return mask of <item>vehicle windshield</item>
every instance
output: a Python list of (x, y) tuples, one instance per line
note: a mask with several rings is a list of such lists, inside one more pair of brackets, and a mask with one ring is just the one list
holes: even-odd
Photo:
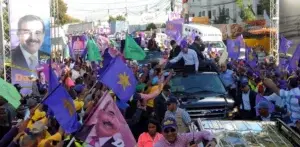
[(177, 76), (171, 79), (170, 83), (171, 89), (172, 92), (191, 93), (189, 94), (204, 92), (208, 92), (222, 94), (226, 93), (226, 91), (222, 83), (217, 74), (205, 73), (198, 74), (192, 75), (190, 75), (186, 77), (181, 76)]
[(209, 46), (207, 45), (210, 44), (212, 48), (225, 48), (225, 46), (223, 42), (219, 41), (214, 42), (208, 41), (210, 42), (204, 42), (205, 46)]
[(147, 64), (151, 62), (152, 61), (157, 60), (162, 58), (162, 52), (158, 51), (145, 51), (146, 55), (145, 59), (143, 60), (138, 61), (139, 64)]

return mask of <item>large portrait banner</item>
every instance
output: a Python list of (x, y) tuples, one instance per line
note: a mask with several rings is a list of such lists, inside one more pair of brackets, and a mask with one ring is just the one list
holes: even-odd
[(13, 84), (18, 83), (23, 87), (23, 93), (31, 93), (32, 81), (36, 78), (45, 78), (44, 74), (40, 72), (37, 75), (37, 69), (48, 64), (50, 58), (51, 48), (50, 25), (50, 0), (9, 0), (9, 7), (10, 33), (11, 41), (11, 59), (12, 72), (11, 70), (12, 82)]

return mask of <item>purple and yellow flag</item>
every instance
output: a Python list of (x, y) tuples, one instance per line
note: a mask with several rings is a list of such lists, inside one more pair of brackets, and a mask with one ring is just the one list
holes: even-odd
[(132, 70), (128, 67), (126, 65), (120, 57), (116, 57), (114, 58), (113, 58), (110, 64), (105, 71), (100, 76), (100, 81), (111, 89), (112, 89), (115, 94), (121, 99), (119, 100), (125, 101), (127, 102), (131, 97), (134, 94), (136, 85), (137, 85), (137, 81), (134, 75)]

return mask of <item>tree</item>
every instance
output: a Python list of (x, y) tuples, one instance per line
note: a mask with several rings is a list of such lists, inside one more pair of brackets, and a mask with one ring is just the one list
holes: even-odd
[(149, 31), (152, 29), (153, 30), (157, 29), (156, 25), (153, 23), (151, 23), (147, 25), (146, 30)]
[(9, 30), (10, 32), (9, 18), (9, 14), (8, 7), (4, 7), (3, 10), (3, 21), (4, 33), (4, 37), (6, 41), (10, 41)]
[(270, 6), (271, 0), (260, 0), (260, 5), (262, 5), (262, 8), (264, 11), (265, 9), (267, 14), (270, 18)]
[(120, 15), (119, 15), (115, 17), (111, 16), (109, 16), (109, 20), (108, 21), (109, 23), (115, 21), (126, 21), (126, 18), (124, 16)]
[[(245, 7), (244, 2), (243, 0), (236, 0), (236, 3), (241, 10), (240, 15), (241, 19), (244, 21), (249, 21), (254, 20), (256, 19), (255, 14), (252, 8), (252, 4), (248, 4)], [(249, 3), (249, 1), (247, 2)]]
[(214, 24), (226, 24), (227, 23), (227, 19), (229, 19), (229, 16), (226, 12), (225, 6), (224, 5), (222, 9), (219, 5), (219, 15), (218, 16), (214, 16), (215, 19), (213, 20), (214, 22)]
[(164, 22), (161, 26), (161, 28), (166, 28), (166, 24)]
[[(63, 25), (69, 23), (80, 22), (80, 20), (68, 15), (67, 12), (67, 8), (68, 10), (67, 4), (62, 0), (51, 0), (51, 17), (53, 17), (57, 19), (55, 20), (57, 24)], [(57, 4), (58, 8), (56, 12), (55, 6), (55, 2), (59, 3)]]

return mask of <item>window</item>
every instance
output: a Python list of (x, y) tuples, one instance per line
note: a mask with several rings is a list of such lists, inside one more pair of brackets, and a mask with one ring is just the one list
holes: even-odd
[(210, 20), (211, 18), (211, 11), (208, 11), (208, 16)]
[(229, 8), (226, 8), (226, 15), (229, 16), (230, 16), (229, 13)]
[(258, 4), (257, 7), (257, 15), (263, 15), (264, 13), (264, 9), (262, 5), (263, 4)]
[(200, 11), (198, 16), (201, 17), (201, 13)]
[(205, 16), (205, 11), (203, 11), (202, 14), (202, 16)]
[(216, 10), (213, 10), (213, 16), (216, 16)]

